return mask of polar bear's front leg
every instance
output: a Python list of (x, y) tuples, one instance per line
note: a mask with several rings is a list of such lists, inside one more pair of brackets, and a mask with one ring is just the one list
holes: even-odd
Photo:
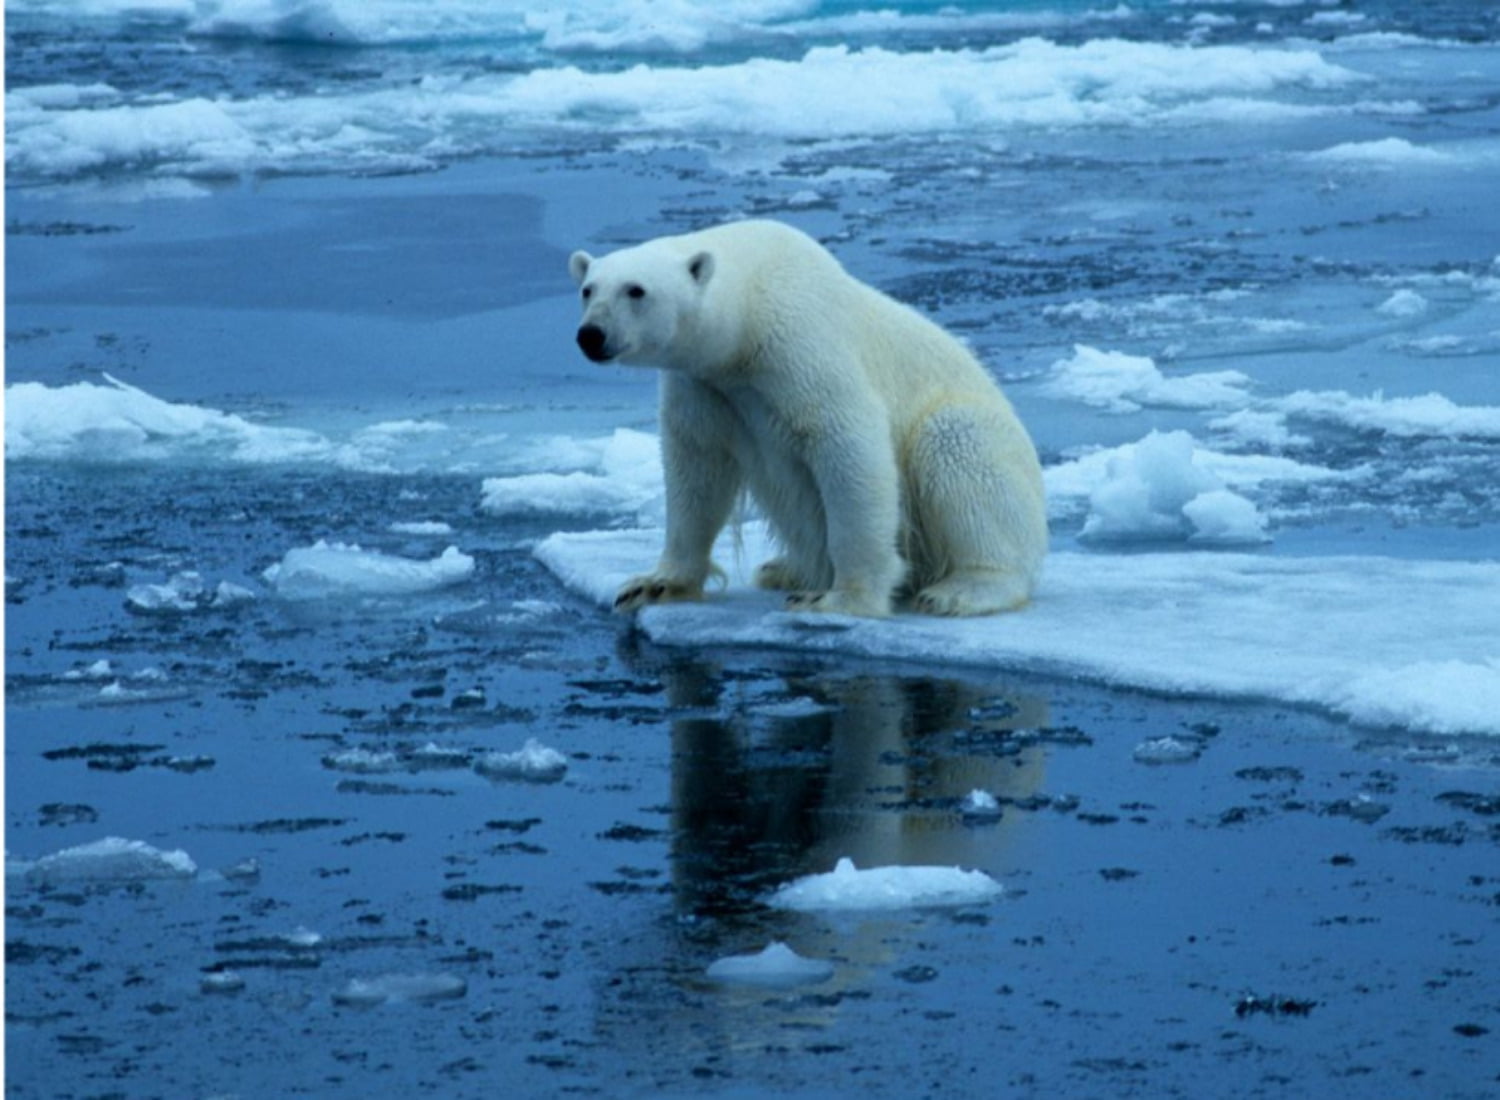
[(613, 607), (623, 614), (654, 603), (700, 600), (708, 577), (723, 574), (711, 561), (712, 546), (727, 522), (743, 480), (740, 467), (730, 448), (732, 425), (721, 398), (697, 382), (679, 375), (663, 374), (661, 392), (661, 443), (666, 499), (666, 537), (664, 551), (654, 571), (631, 578), (618, 591)]
[(900, 476), (883, 411), (873, 405), (843, 404), (840, 421), (815, 436), (806, 456), (822, 503), (827, 555), (833, 569), (833, 583), (827, 591), (794, 593), (787, 600), (791, 609), (878, 617), (890, 615), (893, 593), (905, 577), (906, 567), (896, 549), (900, 516)]

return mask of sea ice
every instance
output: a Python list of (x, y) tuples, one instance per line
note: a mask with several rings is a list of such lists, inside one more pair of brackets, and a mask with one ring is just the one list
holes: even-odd
[(544, 783), (556, 782), (563, 778), (567, 768), (567, 757), (533, 738), (527, 740), (522, 749), (509, 753), (492, 752), (481, 757), (474, 765), (476, 771), (489, 778)]
[(1201, 756), (1203, 749), (1202, 744), (1195, 740), (1185, 740), (1170, 735), (1141, 742), (1135, 746), (1132, 756), (1136, 761), (1145, 764), (1164, 764), (1189, 763)]
[(266, 569), (262, 575), (280, 598), (295, 600), (352, 597), (404, 596), (426, 592), (462, 583), (471, 577), (475, 568), (475, 560), (451, 545), (438, 557), (429, 561), (420, 561), (364, 550), (360, 546), (320, 540), (311, 547), (294, 549), (287, 552), (281, 562)]
[(1417, 292), (1407, 288), (1403, 288), (1395, 291), (1377, 308), (1377, 312), (1387, 316), (1398, 318), (1409, 318), (1419, 316), (1426, 312), (1428, 305), (1427, 299)]
[(535, 514), (636, 514), (647, 520), (660, 516), (663, 480), (658, 439), (654, 435), (620, 428), (601, 446), (591, 468), (564, 472), (529, 473), (483, 480), (481, 508), (494, 515)]
[(915, 867), (895, 866), (858, 870), (850, 859), (842, 858), (832, 872), (803, 877), (780, 887), (768, 899), (773, 908), (803, 911), (850, 911), (883, 910), (975, 904), (992, 900), (1003, 892), (1003, 887), (984, 872), (950, 867)]
[(414, 521), (410, 522), (392, 522), (387, 529), (393, 533), (420, 536), (429, 536), (442, 537), (452, 535), (453, 529), (449, 523), (438, 521)]
[(220, 970), (204, 975), (200, 980), (200, 991), (206, 994), (230, 994), (242, 991), (246, 985), (245, 979), (237, 972), (230, 970)]
[(1089, 511), (1080, 538), (1103, 541), (1187, 540), (1218, 545), (1256, 544), (1268, 541), (1263, 519), (1249, 500), (1227, 489), (1223, 481), (1205, 467), (1197, 463), (1193, 438), (1185, 432), (1152, 433), (1129, 449), (1122, 449), (1111, 457), (1104, 480), (1089, 493)]
[(187, 879), (197, 875), (197, 866), (183, 850), (163, 851), (143, 842), (111, 836), (98, 841), (61, 850), (23, 866), (27, 882), (40, 885), (124, 883), (157, 879)]
[(323, 765), (332, 770), (351, 772), (358, 774), (376, 774), (392, 772), (400, 768), (400, 760), (394, 752), (376, 752), (364, 749), (356, 748), (329, 754), (323, 758)]
[(772, 942), (762, 952), (718, 959), (707, 968), (707, 977), (712, 981), (728, 984), (775, 988), (789, 988), (801, 985), (821, 983), (831, 978), (834, 972), (833, 965), (825, 961), (809, 959), (799, 955), (782, 941)]
[(39, 459), (122, 464), (151, 460), (204, 458), (257, 464), (330, 458), (332, 449), (326, 439), (312, 432), (260, 425), (218, 410), (164, 401), (105, 374), (105, 386), (86, 381), (56, 388), (28, 382), (7, 386), (4, 397), (6, 459)]
[(1238, 408), (1250, 401), (1246, 390), (1252, 379), (1238, 371), (1205, 372), (1167, 378), (1151, 358), (1077, 345), (1073, 357), (1055, 362), (1044, 389), (1053, 395), (1074, 398), (1114, 412), (1135, 412), (1145, 406), (1190, 409)]
[(960, 811), (965, 818), (975, 822), (997, 820), (1002, 814), (1002, 810), (999, 802), (993, 794), (981, 789), (974, 789), (965, 797), (960, 805)]
[[(1176, 694), (1268, 700), (1317, 706), (1363, 723), (1444, 735), (1500, 733), (1500, 563), (1343, 556), (1300, 557), (1241, 553), (1052, 553), (1032, 604), (1021, 612), (963, 621), (900, 613), (887, 620), (844, 620), (839, 631), (805, 630), (806, 616), (786, 613), (776, 595), (754, 589), (750, 573), (776, 549), (762, 523), (745, 523), (738, 536), (723, 538), (716, 558), (730, 575), (728, 587), (704, 601), (645, 608), (635, 616), (636, 625), (655, 643), (701, 649), (734, 646), (766, 647), (893, 660), (1029, 669), (1086, 678), (1107, 684)], [(564, 584), (602, 607), (609, 607), (620, 584), (659, 555), (663, 536), (659, 529), (557, 533), (540, 543), (535, 554)]]

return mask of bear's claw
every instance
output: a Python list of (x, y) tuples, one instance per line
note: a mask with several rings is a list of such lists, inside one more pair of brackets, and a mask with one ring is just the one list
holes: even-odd
[(621, 588), (614, 601), (613, 608), (616, 612), (627, 613), (652, 604), (701, 599), (702, 595), (702, 585), (694, 585), (647, 576), (636, 578), (628, 582)]

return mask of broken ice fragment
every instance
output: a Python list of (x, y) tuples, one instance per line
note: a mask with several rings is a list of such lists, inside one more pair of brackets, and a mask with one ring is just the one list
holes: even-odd
[(1170, 735), (1141, 742), (1134, 748), (1133, 757), (1137, 762), (1154, 765), (1192, 762), (1200, 756), (1203, 750), (1202, 744), (1195, 740), (1180, 739)]
[(783, 942), (774, 942), (758, 953), (721, 958), (707, 968), (707, 977), (715, 982), (777, 988), (787, 988), (799, 985), (820, 983), (832, 977), (835, 968), (829, 962), (801, 957)]
[(850, 859), (843, 858), (832, 872), (800, 878), (777, 889), (768, 900), (773, 908), (806, 911), (829, 910), (879, 910), (975, 904), (992, 900), (1003, 892), (1002, 885), (983, 872), (952, 867), (930, 866), (909, 867), (897, 866), (858, 870)]
[(108, 836), (100, 841), (65, 849), (43, 857), (28, 866), (25, 873), (28, 880), (38, 885), (114, 883), (162, 879), (184, 879), (193, 877), (198, 870), (194, 862), (183, 850), (163, 851), (143, 842)]
[(511, 753), (489, 753), (481, 757), (475, 764), (475, 770), (480, 774), (493, 779), (519, 780), (542, 783), (556, 782), (562, 778), (567, 768), (567, 758), (557, 750), (544, 746), (534, 738), (527, 740), (522, 749)]

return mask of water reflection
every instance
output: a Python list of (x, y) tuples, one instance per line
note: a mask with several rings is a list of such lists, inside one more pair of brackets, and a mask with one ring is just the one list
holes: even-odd
[(1026, 732), (1047, 724), (1047, 701), (999, 682), (871, 673), (855, 675), (801, 664), (731, 674), (699, 660), (677, 660), (660, 670), (671, 705), (684, 713), (672, 721), (674, 869), (677, 905), (686, 914), (721, 915), (753, 909), (770, 889), (796, 876), (828, 870), (846, 855), (862, 867), (894, 865), (960, 865), (1000, 873), (1015, 814), (977, 828), (962, 814), (962, 800), (975, 789), (993, 794), (1003, 805), (1035, 794), (1042, 783), (1044, 755)]
[[(811, 914), (770, 910), (764, 900), (774, 888), (801, 875), (827, 871), (846, 855), (860, 866), (933, 865), (978, 868), (1003, 881), (1016, 869), (1015, 841), (1032, 815), (1014, 810), (1038, 797), (1044, 780), (1046, 744), (1034, 732), (1048, 725), (1048, 701), (1003, 678), (934, 677), (848, 667), (806, 656), (768, 657), (722, 665), (696, 657), (636, 655), (630, 659), (638, 672), (661, 680), (672, 710), (672, 909), (635, 934), (600, 994), (598, 1025), (609, 1043), (638, 1052), (647, 1067), (699, 1065), (694, 1074), (750, 1073), (773, 1081), (786, 1067), (786, 1043), (815, 1045), (837, 1021), (871, 997), (871, 985), (919, 968), (915, 950), (920, 939), (992, 935), (987, 905), (943, 912), (900, 911), (865, 914)], [(818, 985), (785, 991), (711, 983), (705, 969), (718, 958), (759, 951), (776, 941), (833, 966), (832, 978)], [(1004, 812), (981, 823), (964, 817), (963, 801), (975, 789), (995, 795)]]

